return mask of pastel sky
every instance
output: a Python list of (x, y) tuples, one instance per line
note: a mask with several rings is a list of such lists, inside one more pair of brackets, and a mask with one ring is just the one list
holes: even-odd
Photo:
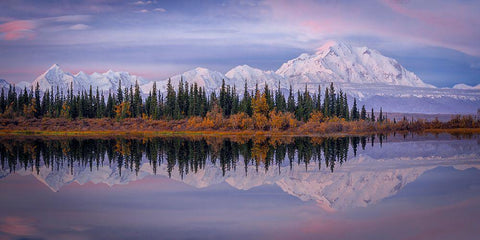
[(14, 83), (22, 81), (31, 81), (56, 62), (65, 70), (75, 73), (81, 70), (86, 72), (127, 71), (144, 77), (149, 80), (160, 80), (198, 66), (224, 72), (238, 65), (245, 64), (266, 70), (276, 70), (284, 62), (305, 52), (312, 53), (327, 40), (339, 40), (376, 49), (385, 55), (394, 58), (425, 81), (440, 87), (450, 87), (457, 83), (480, 84), (480, 2), (473, 0), (426, 0), (422, 1), (404, 0), (367, 0), (363, 1), (325, 0), (314, 1), (252, 0), (234, 1), (226, 0), (184, 1), (138, 0), (124, 1), (102, 0), (70, 1), (2, 0), (0, 6), (0, 77)]

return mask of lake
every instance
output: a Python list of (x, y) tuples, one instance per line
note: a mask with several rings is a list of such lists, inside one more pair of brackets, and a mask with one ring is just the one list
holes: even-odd
[(316, 138), (308, 137), (211, 137), (205, 136), (150, 138), (75, 138), (20, 136), (0, 137), (0, 239), (456, 239), (474, 239), (480, 236), (478, 222), (480, 215), (480, 135), (436, 135), (396, 134), (355, 137)]

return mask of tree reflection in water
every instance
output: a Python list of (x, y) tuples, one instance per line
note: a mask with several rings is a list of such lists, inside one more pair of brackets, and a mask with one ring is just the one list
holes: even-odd
[(235, 171), (238, 162), (243, 160), (244, 172), (248, 175), (248, 166), (254, 165), (258, 173), (260, 165), (266, 171), (273, 167), (280, 167), (288, 163), (291, 169), (296, 164), (305, 166), (306, 171), (313, 161), (318, 168), (327, 167), (332, 173), (337, 165), (341, 165), (347, 161), (349, 154), (357, 155), (360, 146), (363, 151), (369, 142), (373, 147), (376, 142), (381, 146), (388, 137), (382, 134), (369, 136), (353, 137), (315, 138), (309, 137), (259, 137), (251, 138), (233, 137), (229, 138), (209, 137), (185, 137), (127, 138), (105, 138), (99, 139), (77, 138), (60, 138), (56, 139), (23, 137), (19, 138), (8, 138), (4, 137), (0, 139), (0, 152), (1, 168), (12, 173), (21, 168), (38, 173), (41, 166), (49, 167), (53, 172), (67, 167), (72, 175), (76, 167), (89, 168), (91, 172), (106, 164), (110, 166), (116, 165), (120, 175), (125, 171), (133, 171), (138, 172), (143, 161), (148, 161), (155, 174), (159, 166), (165, 164), (170, 178), (173, 170), (177, 168), (182, 178), (185, 174), (195, 173), (210, 163), (220, 167), (224, 176), (227, 171)]

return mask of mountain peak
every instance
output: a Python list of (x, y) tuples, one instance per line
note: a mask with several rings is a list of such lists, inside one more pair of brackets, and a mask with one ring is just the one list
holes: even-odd
[(208, 72), (212, 70), (202, 67), (197, 67), (194, 69), (193, 70), (201, 72)]
[(60, 69), (60, 66), (59, 65), (55, 63), (56, 64), (54, 64), (47, 70), (56, 70)]
[(349, 44), (339, 41), (328, 41), (317, 49), (316, 53), (311, 55), (307, 54), (302, 54), (298, 57), (282, 65), (275, 73), (285, 76), (290, 82), (299, 84), (329, 82), (340, 83), (369, 84), (377, 84), (398, 85), (414, 87), (426, 87), (430, 88), (434, 86), (425, 83), (413, 73), (407, 70), (395, 60), (387, 57), (374, 50), (370, 50), (366, 47), (353, 47)]
[(320, 54), (326, 52), (328, 52), (332, 50), (338, 50), (336, 51), (343, 50), (351, 50), (352, 48), (352, 46), (346, 42), (330, 40), (328, 41), (318, 48), (316, 50), (316, 54)]
[(339, 44), (337, 41), (330, 40), (328, 41), (318, 48), (317, 47), (316, 52), (322, 52), (326, 50), (330, 50), (333, 47)]

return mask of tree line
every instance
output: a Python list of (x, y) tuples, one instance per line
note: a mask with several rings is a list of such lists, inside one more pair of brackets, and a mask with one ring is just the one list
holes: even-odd
[(237, 92), (236, 86), (227, 85), (224, 80), (218, 94), (214, 91), (208, 94), (205, 89), (195, 83), (191, 84), (181, 79), (176, 89), (169, 78), (165, 95), (158, 89), (154, 81), (152, 89), (146, 97), (142, 97), (138, 83), (133, 86), (122, 88), (121, 81), (116, 92), (109, 91), (108, 95), (101, 91), (91, 89), (74, 92), (72, 83), (66, 92), (58, 87), (41, 92), (38, 82), (34, 89), (25, 88), (17, 93), (15, 86), (10, 85), (7, 94), (2, 88), (0, 98), (0, 115), (5, 118), (11, 118), (22, 116), (29, 118), (66, 118), (70, 119), (93, 118), (113, 118), (117, 119), (132, 118), (140, 118), (172, 120), (176, 120), (194, 117), (206, 117), (209, 112), (218, 112), (224, 117), (228, 118), (233, 115), (240, 114), (257, 119), (265, 118), (270, 120), (272, 112), (292, 115), (296, 120), (306, 122), (313, 117), (330, 118), (336, 117), (348, 121), (364, 120), (381, 122), (386, 120), (381, 108), (377, 119), (372, 108), (368, 114), (364, 104), (360, 109), (357, 105), (357, 100), (353, 99), (353, 106), (349, 109), (347, 95), (341, 89), (337, 91), (332, 84), (325, 88), (323, 96), (319, 85), (318, 93), (311, 94), (305, 85), (305, 90), (294, 92), (291, 86), (287, 95), (283, 94), (280, 88), (280, 83), (276, 90), (271, 90), (267, 84), (260, 90), (257, 83), (254, 91), (249, 91), (246, 81), (242, 97)]

